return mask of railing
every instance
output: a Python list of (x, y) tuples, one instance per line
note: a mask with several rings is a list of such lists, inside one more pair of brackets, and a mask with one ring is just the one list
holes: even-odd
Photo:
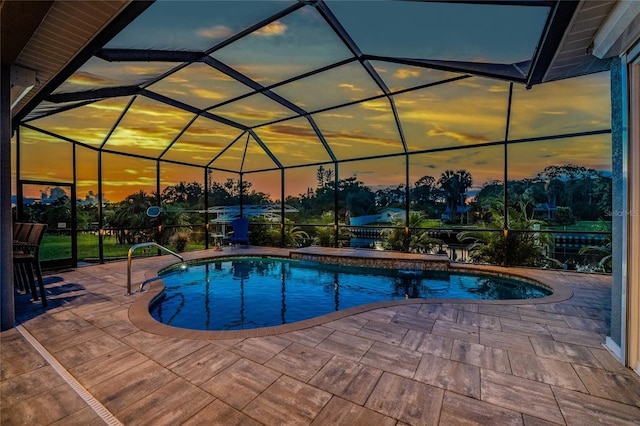
[(162, 250), (180, 259), (184, 264), (184, 258), (178, 254), (154, 242), (148, 242), (144, 243), (135, 244), (128, 250), (127, 271), (127, 290), (126, 295), (130, 295), (134, 293), (131, 292), (131, 278), (132, 256), (133, 252), (138, 248), (146, 247), (150, 247), (152, 246)]

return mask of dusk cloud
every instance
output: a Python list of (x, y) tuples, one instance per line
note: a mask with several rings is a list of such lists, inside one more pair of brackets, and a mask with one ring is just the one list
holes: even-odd
[(470, 134), (461, 132), (452, 131), (441, 129), (430, 129), (427, 133), (428, 136), (445, 136), (450, 137), (464, 144), (474, 144), (479, 143), (488, 142), (487, 138), (483, 136)]
[(222, 25), (217, 25), (210, 28), (202, 28), (197, 30), (197, 34), (201, 37), (212, 39), (222, 39), (227, 38), (233, 35), (234, 31), (230, 28), (226, 26)]
[(69, 83), (85, 86), (100, 87), (109, 86), (114, 84), (114, 80), (101, 76), (86, 72), (76, 72), (66, 81)]
[(420, 77), (421, 74), (419, 70), (413, 69), (406, 69), (400, 68), (394, 73), (394, 77), (401, 79), (414, 78)]
[(286, 25), (279, 21), (275, 21), (257, 30), (252, 33), (253, 35), (270, 37), (268, 36), (280, 35), (285, 33), (287, 29)]

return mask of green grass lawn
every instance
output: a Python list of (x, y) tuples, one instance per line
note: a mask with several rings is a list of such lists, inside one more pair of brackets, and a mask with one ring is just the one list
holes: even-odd
[(565, 226), (559, 225), (555, 225), (544, 227), (542, 228), (551, 230), (582, 231), (605, 231), (605, 229), (602, 229), (603, 225), (603, 221), (579, 221), (574, 224)]
[[(44, 261), (49, 260), (71, 258), (71, 236), (67, 235), (55, 235), (45, 234), (41, 246), (40, 255), (40, 259)], [(78, 246), (78, 261), (90, 259), (95, 260), (99, 258), (99, 236), (92, 233), (80, 233), (77, 240)], [(103, 239), (103, 249), (105, 259), (121, 258), (126, 258), (131, 245), (127, 244), (118, 244), (114, 236), (105, 236)], [(190, 251), (204, 249), (204, 244), (191, 242), (187, 244), (186, 251)], [(140, 249), (134, 252), (134, 256), (143, 256), (155, 251), (152, 248), (148, 250)], [(175, 247), (167, 245), (168, 249), (175, 251)]]
[[(42, 242), (40, 254), (40, 259), (45, 260), (62, 259), (71, 257), (71, 235), (55, 235), (45, 234)], [(89, 258), (97, 259), (99, 256), (99, 242), (98, 235), (90, 233), (82, 233), (78, 235), (78, 259), (83, 260)], [(104, 256), (108, 258), (111, 257), (122, 257), (127, 255), (130, 246), (116, 243), (115, 237), (104, 237)]]
[[(425, 228), (437, 228), (450, 227), (453, 225), (449, 224), (445, 224), (441, 221), (443, 220), (435, 219), (425, 219), (420, 222), (420, 227)], [(454, 225), (452, 226), (456, 226), (458, 225)]]

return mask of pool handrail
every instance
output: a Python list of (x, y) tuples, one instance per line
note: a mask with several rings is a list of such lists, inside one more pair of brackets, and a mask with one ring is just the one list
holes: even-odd
[(125, 295), (129, 295), (133, 294), (131, 291), (131, 278), (132, 258), (132, 254), (137, 248), (148, 247), (152, 246), (162, 250), (180, 259), (183, 264), (184, 262), (184, 258), (178, 254), (167, 248), (161, 245), (154, 242), (148, 242), (142, 243), (135, 244), (130, 248), (128, 252), (127, 265), (127, 291)]

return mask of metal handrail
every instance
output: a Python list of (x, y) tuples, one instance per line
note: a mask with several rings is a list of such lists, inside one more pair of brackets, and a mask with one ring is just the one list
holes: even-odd
[(162, 250), (180, 259), (184, 264), (184, 258), (178, 254), (154, 242), (148, 242), (142, 243), (135, 244), (130, 248), (128, 252), (127, 269), (127, 290), (126, 295), (130, 295), (134, 293), (131, 292), (131, 278), (132, 256), (133, 252), (138, 248), (145, 247), (150, 247), (152, 246)]

